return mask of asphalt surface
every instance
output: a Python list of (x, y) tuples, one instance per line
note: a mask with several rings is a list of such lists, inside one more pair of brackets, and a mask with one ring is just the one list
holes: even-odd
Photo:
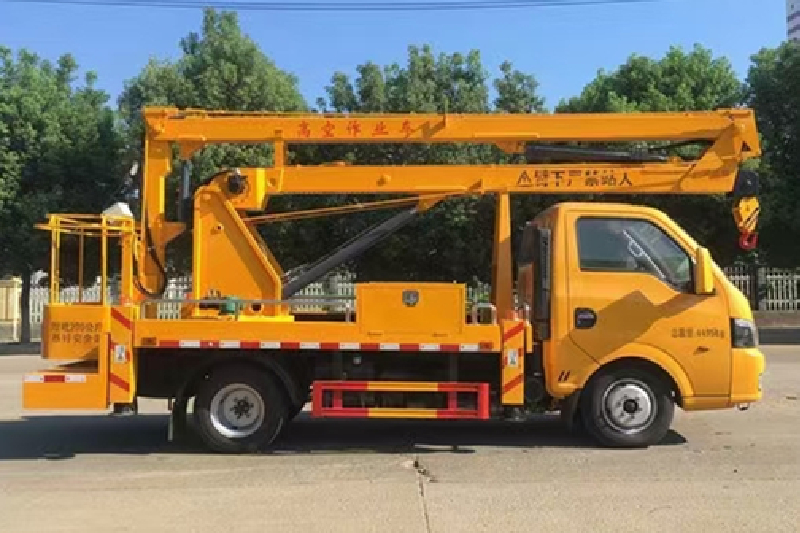
[(314, 421), (301, 415), (289, 429), (275, 455), (222, 457), (167, 443), (164, 402), (144, 403), (143, 410), (154, 413), (119, 419), (103, 415), (63, 414), (22, 418), (19, 396), (21, 373), (41, 364), (37, 357), (0, 357), (0, 532), (126, 531), (389, 532), (551, 531), (659, 531), (796, 532), (800, 525), (800, 347), (769, 346), (764, 401), (746, 412), (677, 413), (673, 432), (664, 444), (641, 451), (603, 450), (566, 433), (552, 420), (524, 424), (360, 421)]

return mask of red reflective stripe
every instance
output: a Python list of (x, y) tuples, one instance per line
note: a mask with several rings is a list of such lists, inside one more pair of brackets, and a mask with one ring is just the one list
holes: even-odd
[(503, 342), (507, 341), (520, 333), (524, 330), (525, 324), (523, 323), (519, 323), (504, 333), (503, 338)]
[[(430, 343), (378, 343), (340, 342), (272, 341), (267, 344), (278, 344), (282, 350), (318, 349), (330, 351), (344, 349), (350, 350), (383, 351), (381, 347), (390, 344), (394, 344), (398, 346), (397, 350), (403, 352), (431, 351), (466, 352), (475, 351), (474, 349), (464, 348), (462, 346), (477, 346), (479, 351), (489, 351), (493, 350), (493, 344), (487, 341), (461, 344), (452, 343), (446, 344)], [(207, 340), (185, 340), (158, 340), (158, 346), (164, 348), (218, 348), (222, 346), (229, 348), (238, 343), (238, 347), (244, 349), (260, 349), (263, 341), (229, 341)], [(109, 346), (113, 349), (114, 344), (111, 340)], [(309, 349), (308, 345), (317, 345)], [(508, 333), (514, 333), (513, 329)], [(525, 326), (521, 325), (520, 330)]]
[(112, 307), (111, 312), (111, 317), (121, 324), (124, 327), (129, 330), (133, 329), (132, 328), (132, 322), (126, 317), (118, 310)]
[(523, 376), (524, 375), (520, 374), (504, 385), (503, 389), (503, 393), (507, 393), (509, 392), (518, 386), (523, 382)]
[(43, 379), (44, 383), (64, 383), (66, 379), (66, 375), (54, 375), (50, 374), (52, 375), (44, 375)]
[(124, 380), (118, 376), (112, 373), (109, 373), (109, 382), (122, 389), (126, 392), (130, 392), (130, 385)]

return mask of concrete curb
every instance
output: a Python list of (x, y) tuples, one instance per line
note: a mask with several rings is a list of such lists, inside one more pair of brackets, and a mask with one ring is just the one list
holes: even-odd
[(791, 345), (800, 344), (800, 328), (777, 327), (775, 328), (759, 328), (758, 332), (760, 344), (767, 345)]
[(9, 355), (40, 355), (40, 342), (35, 342), (24, 344), (16, 342), (0, 342), (0, 356)]

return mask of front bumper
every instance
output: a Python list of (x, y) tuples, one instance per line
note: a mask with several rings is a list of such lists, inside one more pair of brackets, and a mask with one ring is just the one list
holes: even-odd
[(734, 348), (732, 352), (732, 372), (730, 405), (745, 404), (760, 401), (763, 395), (762, 386), (762, 377), (765, 370), (765, 355), (757, 348)]

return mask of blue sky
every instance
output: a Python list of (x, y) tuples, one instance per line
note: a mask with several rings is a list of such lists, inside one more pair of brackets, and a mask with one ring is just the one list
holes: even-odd
[[(239, 19), (243, 28), (280, 67), (300, 77), (301, 89), (311, 104), (322, 94), (334, 70), (353, 72), (357, 64), (370, 60), (382, 64), (406, 61), (408, 44), (431, 44), (436, 52), (480, 50), (486, 68), (495, 76), (499, 64), (508, 58), (518, 69), (536, 75), (548, 107), (554, 107), (560, 98), (576, 95), (600, 68), (614, 69), (632, 53), (660, 57), (672, 44), (690, 48), (696, 42), (712, 49), (715, 54), (728, 56), (740, 76), (745, 76), (751, 54), (763, 47), (777, 46), (786, 37), (786, 16), (784, 0), (664, 0), (650, 3), (573, 7), (550, 7), (485, 11), (406, 13), (344, 13), (242, 12)], [(201, 10), (103, 7), (0, 2), (0, 44), (15, 49), (26, 48), (52, 60), (65, 51), (74, 54), (82, 68), (97, 71), (100, 86), (116, 98), (125, 80), (135, 76), (150, 57), (174, 58), (179, 54), (178, 42), (183, 35), (200, 29)]]

